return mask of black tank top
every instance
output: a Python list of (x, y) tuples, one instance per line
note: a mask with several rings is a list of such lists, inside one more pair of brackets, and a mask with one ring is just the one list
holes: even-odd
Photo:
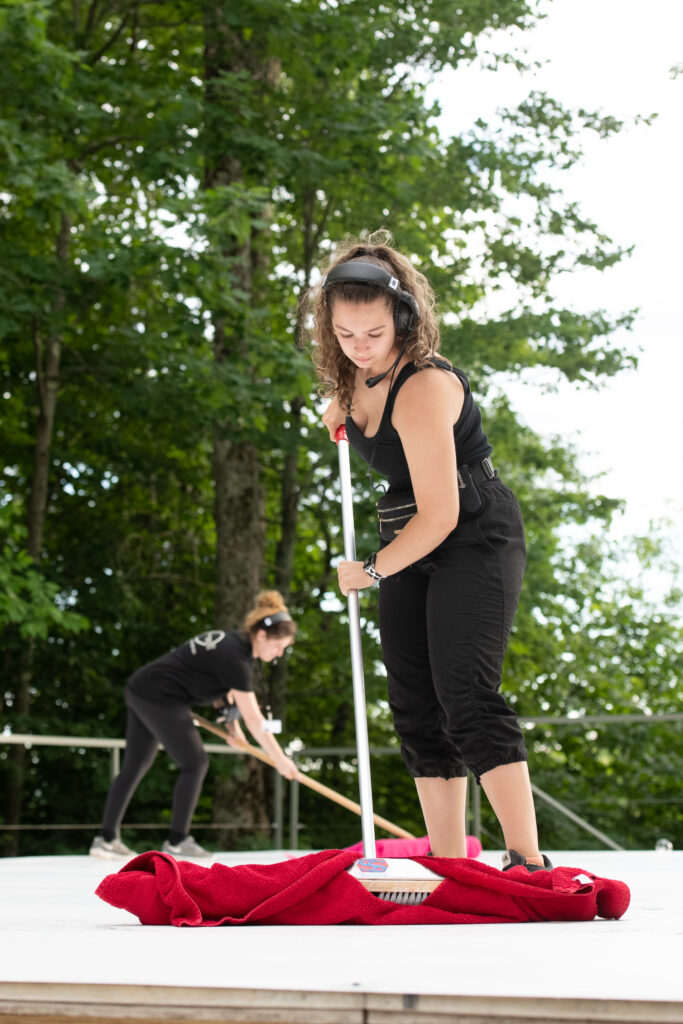
[[(376, 434), (371, 437), (364, 436), (349, 415), (345, 423), (350, 446), (373, 468), (388, 479), (391, 490), (397, 491), (410, 489), (412, 485), (408, 465), (399, 435), (392, 425), (391, 420), (395, 400), (400, 387), (419, 369), (412, 363), (408, 363), (400, 371), (389, 393), (381, 421)], [(458, 464), (476, 465), (492, 454), (492, 447), (483, 429), (480, 411), (473, 398), (467, 377), (463, 372), (441, 359), (435, 358), (430, 365), (456, 374), (463, 386), (465, 394), (463, 408), (453, 430)]]

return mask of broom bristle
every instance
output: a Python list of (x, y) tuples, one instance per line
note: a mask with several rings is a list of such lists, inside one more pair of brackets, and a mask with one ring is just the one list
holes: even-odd
[(401, 905), (409, 905), (414, 906), (422, 904), (430, 894), (425, 892), (417, 892), (402, 891), (398, 892), (390, 892), (372, 893), (380, 899)]
[(376, 895), (381, 899), (385, 900), (390, 903), (397, 903), (401, 906), (418, 906), (426, 900), (430, 893), (377, 893)]
[(428, 897), (441, 883), (442, 879), (423, 878), (419, 879), (390, 879), (364, 878), (359, 880), (365, 889), (377, 898), (403, 905), (418, 905), (424, 902)]

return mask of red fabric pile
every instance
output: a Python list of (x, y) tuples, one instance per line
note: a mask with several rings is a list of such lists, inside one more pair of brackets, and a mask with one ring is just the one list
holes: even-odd
[(601, 878), (577, 868), (557, 867), (551, 871), (527, 872), (522, 866), (504, 872), (471, 859), (413, 858), (444, 877), (444, 882), (419, 906), (403, 906), (375, 897), (345, 871), (358, 859), (354, 852), (328, 850), (270, 865), (202, 866), (157, 852), (143, 853), (103, 880), (95, 892), (102, 900), (137, 916), (143, 925), (208, 926), (248, 924), (316, 925), (333, 924), (434, 924), (511, 923), (530, 921), (587, 921), (597, 917), (621, 918), (629, 905), (630, 893), (624, 882)]

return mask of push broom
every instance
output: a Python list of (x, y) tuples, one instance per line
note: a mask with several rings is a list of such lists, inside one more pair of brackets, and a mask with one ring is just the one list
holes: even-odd
[[(366, 705), (358, 591), (351, 589), (347, 597), (359, 783), (363, 856), (349, 869), (349, 873), (360, 881), (365, 888), (380, 899), (407, 905), (421, 904), (444, 879), (429, 869), (407, 858), (378, 858), (376, 854)], [(344, 552), (346, 561), (356, 561), (353, 505), (348, 440), (345, 427), (341, 425), (336, 433), (340, 475)]]
[[(318, 781), (300, 772), (297, 777), (297, 781), (315, 792), (360, 816), (363, 810), (359, 804)], [(412, 833), (375, 813), (373, 817), (374, 824), (397, 837), (408, 840), (412, 840), (416, 838)], [(195, 712), (191, 712), (194, 724), (226, 741), (227, 734), (226, 730)], [(245, 741), (235, 743), (237, 748), (274, 768), (276, 764), (271, 757), (259, 748)]]

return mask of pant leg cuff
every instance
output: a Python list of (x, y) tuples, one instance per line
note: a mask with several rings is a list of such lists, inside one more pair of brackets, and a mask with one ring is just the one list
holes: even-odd
[(528, 755), (525, 750), (524, 752), (512, 754), (507, 758), (502, 759), (495, 759), (488, 762), (484, 762), (478, 766), (471, 766), (471, 770), (475, 778), (476, 784), (481, 785), (481, 776), (489, 771), (505, 765), (526, 762), (528, 761)]

